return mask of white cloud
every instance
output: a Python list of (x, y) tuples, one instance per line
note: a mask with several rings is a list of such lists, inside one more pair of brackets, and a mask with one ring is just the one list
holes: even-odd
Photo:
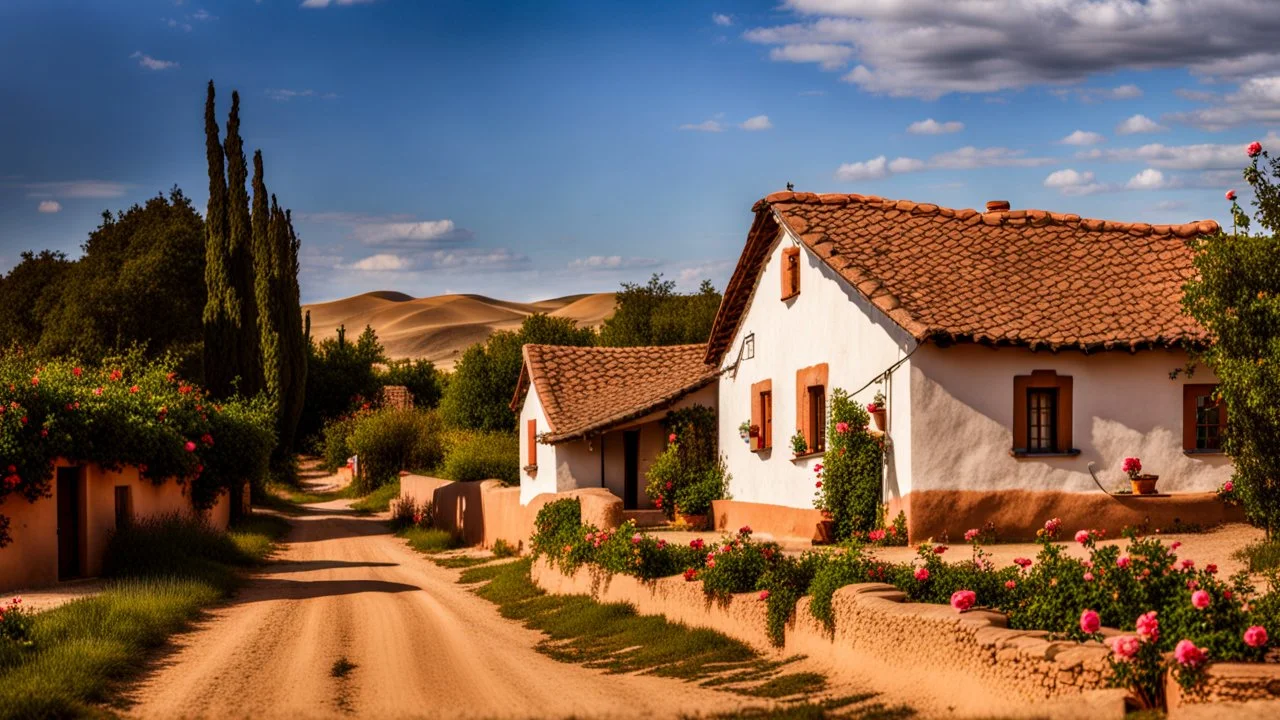
[(1149, 190), (1164, 189), (1172, 186), (1172, 183), (1166, 178), (1162, 172), (1153, 168), (1147, 168), (1132, 177), (1126, 184), (1126, 188), (1132, 190)]
[(204, 22), (218, 19), (217, 17), (212, 15), (203, 9), (198, 9), (191, 17), (198, 21)]
[(399, 271), (408, 269), (411, 265), (409, 260), (394, 254), (380, 253), (358, 260), (350, 265), (350, 269), (362, 271), (377, 272)]
[(1077, 130), (1062, 139), (1058, 143), (1069, 145), (1083, 146), (1096, 144), (1104, 142), (1104, 137), (1098, 133), (1089, 131)]
[(712, 20), (715, 25), (725, 27), (731, 26), (733, 23), (733, 19), (731, 15), (717, 13), (712, 14)]
[(180, 29), (186, 32), (190, 32), (193, 29), (190, 23), (171, 18), (162, 18), (162, 20), (169, 28)]
[(912, 123), (907, 127), (907, 132), (912, 134), (929, 135), (938, 135), (958, 132), (964, 129), (964, 123), (957, 121), (938, 122), (932, 118)]
[(861, 162), (847, 163), (840, 165), (835, 174), (836, 180), (851, 182), (873, 179), (882, 178), (888, 175), (887, 160), (885, 156), (881, 155), (873, 159)]
[(304, 0), (299, 7), (311, 9), (319, 9), (331, 6), (346, 6), (371, 3), (375, 0)]
[(1136, 85), (1129, 84), (1111, 88), (1081, 87), (1055, 88), (1049, 91), (1054, 95), (1065, 100), (1073, 97), (1086, 104), (1092, 104), (1110, 100), (1119, 100), (1134, 99), (1143, 96), (1143, 91)]
[(138, 59), (140, 67), (155, 71), (160, 71), (179, 67), (179, 63), (175, 61), (160, 60), (152, 57), (140, 51), (136, 51), (128, 57), (132, 59)]
[(1047, 176), (1043, 183), (1045, 187), (1055, 189), (1064, 195), (1075, 196), (1094, 194), (1110, 189), (1106, 184), (1096, 182), (1094, 173), (1089, 171), (1081, 172), (1069, 168), (1056, 171)]
[(1165, 200), (1156, 203), (1152, 208), (1158, 211), (1169, 211), (1185, 209), (1190, 204), (1185, 200)]
[(444, 269), (453, 269), (472, 268), (493, 271), (508, 271), (526, 269), (529, 265), (529, 258), (505, 248), (488, 249), (476, 248), (461, 248), (449, 250), (439, 250), (425, 255), (424, 259), (431, 268)]
[(1168, 130), (1168, 128), (1159, 124), (1142, 114), (1136, 114), (1126, 119), (1116, 127), (1116, 133), (1122, 135), (1159, 132)]
[(448, 219), (412, 222), (359, 222), (354, 224), (353, 233), (355, 238), (368, 245), (401, 244), (428, 244), (448, 239), (456, 230), (454, 222)]
[(47, 214), (56, 213), (60, 211), (63, 207), (57, 201), (51, 200), (44, 200), (39, 203), (38, 208), (38, 212)]
[(1210, 95), (1205, 101), (1212, 102), (1212, 106), (1187, 112), (1173, 113), (1168, 116), (1170, 120), (1213, 131), (1244, 124), (1280, 124), (1280, 75), (1253, 77), (1240, 84), (1237, 91), (1226, 94), (1220, 98)]
[(881, 178), (894, 174), (899, 174), (931, 169), (953, 170), (992, 167), (1032, 167), (1045, 165), (1054, 162), (1052, 158), (1027, 157), (1024, 151), (1000, 147), (978, 148), (971, 145), (934, 155), (928, 161), (907, 157), (899, 157), (890, 161), (883, 155), (862, 162), (846, 163), (840, 165), (835, 174), (836, 179), (842, 181), (858, 181)]
[(888, 163), (888, 168), (889, 172), (896, 174), (912, 172), (923, 170), (926, 166), (925, 162), (918, 159), (906, 157), (898, 157)]
[(749, 118), (739, 125), (741, 129), (749, 131), (758, 131), (771, 129), (773, 126), (767, 115), (760, 115)]
[(714, 120), (707, 120), (703, 122), (695, 124), (690, 123), (679, 126), (679, 130), (688, 130), (706, 132), (722, 132), (724, 128), (721, 122)]
[(296, 98), (309, 97), (316, 95), (315, 91), (311, 89), (298, 90), (286, 89), (266, 89), (266, 95), (271, 99), (282, 102), (291, 100)]
[[(1081, 83), (1095, 76), (1131, 70), (1182, 68), (1207, 79), (1233, 81), (1280, 73), (1280, 52), (1273, 40), (1280, 31), (1280, 15), (1267, 0), (1036, 0), (953, 0), (783, 0), (781, 7), (794, 13), (790, 23), (753, 28), (743, 35), (750, 41), (770, 45), (813, 43), (837, 44), (856, 49), (856, 67), (845, 78), (866, 90), (891, 95), (931, 98), (948, 93), (983, 93), (1041, 85), (1064, 87)], [(1106, 89), (1081, 88), (1081, 100), (1133, 98), (1142, 92), (1133, 85)]]
[(636, 257), (626, 258), (618, 255), (606, 256), (597, 255), (572, 260), (567, 267), (573, 270), (595, 270), (604, 271), (628, 269), (640, 267), (653, 267), (662, 264), (658, 261), (650, 258), (640, 258)]
[(30, 183), (22, 185), (30, 197), (91, 198), (114, 198), (124, 195), (128, 186), (123, 183), (93, 180), (49, 182)]
[(817, 63), (823, 70), (835, 70), (845, 65), (853, 52), (852, 48), (840, 45), (816, 43), (805, 43), (801, 44), (787, 45), (773, 48), (770, 52), (770, 59), (779, 62), (806, 63)]
[[(1247, 162), (1245, 150), (1247, 143), (1221, 144), (1206, 143), (1177, 146), (1153, 143), (1134, 148), (1094, 149), (1078, 152), (1076, 159), (1143, 163), (1157, 168), (1179, 170), (1241, 170)], [(1280, 143), (1280, 136), (1273, 132), (1260, 140), (1265, 146)]]

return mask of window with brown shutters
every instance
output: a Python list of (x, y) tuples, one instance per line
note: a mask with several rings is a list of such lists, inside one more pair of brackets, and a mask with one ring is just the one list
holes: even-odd
[(772, 384), (771, 379), (752, 384), (751, 421), (751, 451), (763, 451), (772, 447), (773, 416), (772, 403)]
[(781, 296), (784, 301), (792, 298), (800, 293), (800, 251), (798, 247), (787, 247), (782, 250), (782, 283)]
[(536, 466), (537, 462), (536, 433), (537, 426), (536, 419), (529, 419), (527, 422), (527, 449), (526, 453), (528, 466)]
[(1183, 445), (1185, 451), (1213, 453), (1222, 451), (1223, 434), (1227, 419), (1227, 408), (1216, 395), (1217, 386), (1212, 384), (1188, 384), (1183, 386)]
[(1072, 377), (1059, 375), (1054, 370), (1035, 370), (1031, 374), (1014, 378), (1013, 441), (1011, 453), (1015, 456), (1054, 454), (1078, 454), (1072, 444)]
[(828, 384), (828, 363), (822, 363), (797, 370), (795, 383), (796, 401), (796, 429), (804, 436), (808, 454), (825, 451), (826, 429), (826, 395)]

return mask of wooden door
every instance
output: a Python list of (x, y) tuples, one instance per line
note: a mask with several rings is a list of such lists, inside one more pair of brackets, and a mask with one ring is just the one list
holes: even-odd
[(58, 580), (69, 580), (81, 576), (81, 473), (79, 468), (71, 467), (59, 467), (57, 471), (56, 484), (57, 508), (58, 564)]
[(624, 509), (631, 510), (638, 508), (638, 494), (639, 476), (638, 472), (640, 432), (636, 430), (623, 431), (624, 459)]

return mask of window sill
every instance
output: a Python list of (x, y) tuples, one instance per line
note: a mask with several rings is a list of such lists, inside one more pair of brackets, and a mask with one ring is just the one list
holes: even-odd
[(797, 292), (782, 296), (781, 301), (785, 302), (794, 299), (800, 294), (798, 290)]
[(752, 448), (751, 451), (753, 454), (770, 453), (772, 449), (772, 446), (764, 446), (766, 447)]
[(809, 452), (792, 456), (792, 461), (801, 461), (810, 459), (816, 457), (822, 457), (825, 453), (824, 449), (819, 451)]
[(538, 468), (537, 464), (530, 464), (532, 465), (527, 465), (522, 468), (527, 475), (532, 476), (536, 476)]
[(1184, 449), (1182, 454), (1190, 456), (1197, 456), (1206, 455), (1210, 456), (1223, 455), (1226, 453), (1221, 450), (1193, 449)]
[(1010, 449), (1009, 456), (1019, 459), (1050, 458), (1061, 457), (1074, 457), (1081, 454), (1080, 450), (1074, 448), (1064, 452), (1034, 452), (1021, 449)]

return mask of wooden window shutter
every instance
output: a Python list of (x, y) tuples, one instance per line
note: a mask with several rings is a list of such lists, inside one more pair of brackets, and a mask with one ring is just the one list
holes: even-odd
[(765, 380), (752, 384), (751, 389), (751, 426), (756, 429), (756, 434), (752, 437), (751, 447), (753, 451), (764, 450), (772, 447), (772, 380)]
[(787, 300), (799, 294), (800, 290), (800, 249), (796, 247), (787, 247), (782, 250), (782, 283), (781, 296), (782, 300)]
[[(827, 363), (821, 363), (816, 365), (800, 369), (796, 374), (796, 428), (802, 432), (809, 452), (815, 452), (824, 449), (824, 440), (826, 417), (825, 403), (829, 372)], [(823, 407), (815, 407), (818, 403)]]
[[(1185, 384), (1183, 388), (1183, 448), (1188, 451), (1221, 451), (1222, 432), (1227, 420), (1227, 410), (1224, 403), (1218, 401), (1215, 406), (1211, 399), (1218, 386), (1211, 384)], [(1211, 414), (1206, 414), (1203, 424), (1197, 411), (1203, 405), (1209, 411), (1216, 410), (1216, 418)]]
[(527, 421), (527, 460), (526, 464), (532, 466), (537, 464), (537, 446), (536, 448), (537, 439), (536, 435), (537, 427), (536, 419), (531, 419)]
[(1072, 422), (1072, 402), (1073, 380), (1072, 376), (1058, 376), (1054, 370), (1034, 370), (1030, 375), (1014, 377), (1013, 410), (1013, 449), (1015, 453), (1028, 452), (1030, 441), (1029, 434), (1030, 422), (1029, 411), (1032, 389), (1057, 389), (1052, 403), (1054, 411), (1053, 442), (1052, 452), (1065, 453), (1073, 451)]

